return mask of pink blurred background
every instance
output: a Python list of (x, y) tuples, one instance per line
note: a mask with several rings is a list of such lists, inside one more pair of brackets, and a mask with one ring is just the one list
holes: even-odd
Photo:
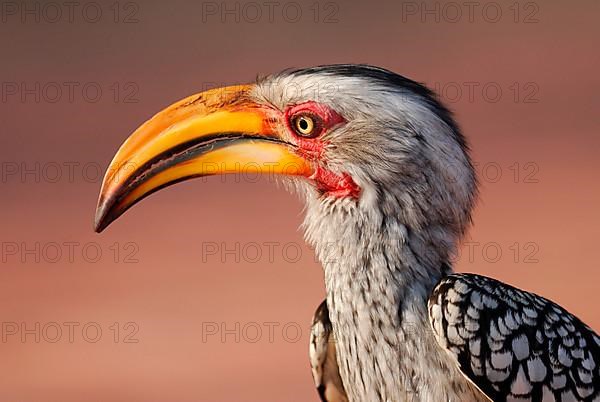
[(81, 2), (71, 15), (62, 2), (3, 2), (0, 16), (1, 76), (0, 214), (1, 232), (0, 307), (1, 325), (0, 401), (317, 401), (306, 356), (310, 316), (324, 296), (321, 269), (301, 237), (302, 206), (298, 200), (266, 180), (238, 177), (202, 179), (181, 184), (148, 198), (98, 236), (91, 225), (102, 172), (126, 136), (148, 117), (173, 101), (208, 87), (246, 82), (283, 68), (345, 62), (377, 64), (432, 86), (443, 94), (470, 140), (482, 183), (481, 199), (456, 268), (491, 276), (554, 299), (599, 331), (597, 242), (600, 234), (598, 171), (600, 86), (599, 2), (480, 2), (471, 15), (465, 3), (407, 2), (281, 2), (270, 17), (267, 3), (177, 1)]

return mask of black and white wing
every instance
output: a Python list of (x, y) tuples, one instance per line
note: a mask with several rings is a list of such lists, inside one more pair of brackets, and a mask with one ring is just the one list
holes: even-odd
[(493, 401), (600, 402), (600, 337), (590, 328), (555, 303), (534, 294), (523, 291), (489, 278), (468, 274), (454, 274), (443, 279), (436, 287), (429, 300), (429, 311), (430, 319), (437, 341), (455, 360), (463, 374)]
[(339, 369), (337, 364), (336, 349), (335, 341), (332, 332), (332, 327), (329, 317), (329, 313), (326, 301), (323, 301), (316, 310), (311, 329), (309, 355), (313, 378), (320, 397), (323, 402), (348, 402), (345, 390), (339, 374)]

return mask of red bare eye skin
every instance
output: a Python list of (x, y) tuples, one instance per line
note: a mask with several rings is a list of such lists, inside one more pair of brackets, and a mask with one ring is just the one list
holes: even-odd
[(339, 175), (329, 171), (325, 165), (323, 155), (327, 143), (321, 136), (332, 128), (346, 122), (344, 118), (334, 110), (327, 106), (313, 101), (303, 103), (288, 107), (284, 113), (286, 124), (289, 131), (294, 136), (298, 147), (297, 152), (307, 159), (316, 162), (316, 171), (310, 178), (315, 181), (318, 189), (322, 194), (339, 198), (351, 197), (358, 198), (360, 193), (360, 188), (353, 180), (351, 176), (345, 173)]
[[(334, 110), (325, 105), (312, 101), (303, 103), (288, 107), (285, 112), (285, 120), (289, 131), (298, 137), (312, 139), (317, 138), (329, 129), (337, 125), (345, 122), (345, 119)], [(299, 121), (303, 124), (305, 123), (302, 119), (310, 119), (314, 125), (310, 133), (303, 133), (298, 129), (297, 125)]]

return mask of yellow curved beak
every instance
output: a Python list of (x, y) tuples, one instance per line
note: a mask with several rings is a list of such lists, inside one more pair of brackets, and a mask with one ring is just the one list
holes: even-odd
[(292, 144), (286, 142), (279, 136), (273, 123), (274, 112), (251, 101), (246, 97), (252, 86), (244, 85), (211, 90), (188, 97), (166, 108), (141, 126), (124, 142), (111, 162), (104, 178), (96, 211), (95, 230), (100, 232), (137, 202), (159, 189), (190, 178), (210, 175), (241, 172), (248, 173), (261, 173), (310, 176), (313, 172), (310, 163), (296, 153)]

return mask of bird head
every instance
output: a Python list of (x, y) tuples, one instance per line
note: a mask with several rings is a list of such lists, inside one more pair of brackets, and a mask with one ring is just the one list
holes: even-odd
[(285, 176), (304, 194), (313, 223), (308, 225), (308, 231), (315, 233), (328, 216), (337, 216), (341, 226), (345, 216), (376, 222), (391, 218), (410, 230), (428, 229), (459, 236), (468, 224), (476, 190), (476, 181), (466, 143), (450, 114), (426, 87), (384, 69), (363, 65), (334, 65), (287, 71), (260, 79), (256, 83), (211, 90), (190, 96), (164, 109), (138, 128), (121, 146), (110, 165), (103, 182), (96, 215), (95, 228), (99, 232), (137, 202), (159, 189), (193, 177), (240, 172), (256, 172)]

